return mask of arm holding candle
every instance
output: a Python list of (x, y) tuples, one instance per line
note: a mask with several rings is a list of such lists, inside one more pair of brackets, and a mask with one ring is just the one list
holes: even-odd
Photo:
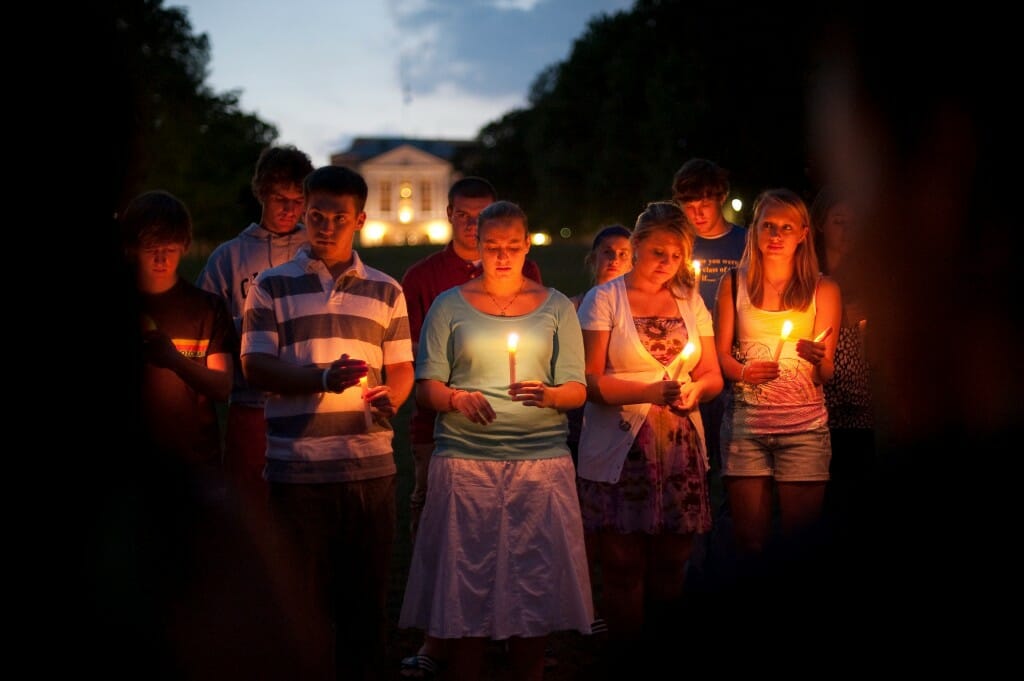
[(414, 382), (414, 372), (412, 363), (408, 362), (384, 365), (383, 369), (385, 380), (385, 384), (367, 388), (364, 398), (368, 404), (388, 418), (392, 418), (411, 393)]
[(567, 411), (582, 406), (586, 400), (587, 389), (585, 385), (571, 381), (561, 385), (547, 385), (540, 381), (522, 381), (514, 385), (509, 391), (513, 401), (521, 402), (526, 406), (555, 409), (559, 411)]
[(605, 373), (607, 353), (611, 332), (604, 330), (591, 330), (583, 329), (583, 337), (586, 357), (587, 399), (603, 404), (614, 405), (648, 403), (662, 405), (670, 404), (678, 400), (680, 393), (680, 383), (674, 380), (663, 380), (651, 382), (625, 379)]
[(842, 305), (840, 289), (837, 283), (829, 277), (823, 276), (818, 284), (816, 295), (815, 331), (822, 340), (799, 339), (796, 347), (797, 353), (802, 359), (815, 365), (814, 379), (817, 384), (828, 383), (834, 374), (833, 360), (837, 342), (837, 334), (832, 333), (832, 329), (839, 328), (842, 321)]
[(716, 313), (714, 317), (715, 334), (714, 334), (717, 356), (723, 378), (733, 382), (740, 382), (753, 385), (773, 380), (779, 376), (779, 363), (771, 360), (751, 360), (744, 364), (735, 359), (732, 352), (735, 330), (736, 313), (733, 301), (732, 284), (732, 277), (723, 276), (720, 281), (716, 301)]
[(227, 402), (231, 391), (233, 370), (233, 362), (231, 354), (220, 352), (208, 355), (203, 365), (183, 355), (165, 333), (154, 328), (143, 332), (143, 348), (144, 358), (155, 366), (171, 370), (194, 390), (216, 401)]
[(354, 359), (345, 354), (325, 368), (294, 365), (269, 354), (257, 353), (250, 353), (242, 356), (242, 366), (246, 379), (254, 388), (282, 394), (300, 394), (324, 392), (325, 382), (329, 391), (338, 393), (358, 384), (360, 379), (368, 373), (367, 363), (360, 359)]
[(697, 407), (699, 403), (709, 401), (717, 397), (724, 387), (724, 383), (716, 354), (714, 336), (701, 336), (700, 340), (701, 346), (701, 356), (696, 366), (690, 371), (691, 381), (680, 386), (680, 396), (672, 408), (676, 411), (687, 412)]

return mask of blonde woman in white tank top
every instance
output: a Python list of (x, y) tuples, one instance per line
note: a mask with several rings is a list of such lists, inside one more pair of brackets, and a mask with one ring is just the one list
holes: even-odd
[[(722, 474), (733, 520), (737, 548), (743, 554), (761, 553), (772, 534), (773, 498), (778, 498), (780, 531), (790, 535), (816, 522), (820, 518), (829, 470), (831, 448), (822, 385), (832, 378), (835, 341), (841, 320), (841, 298), (838, 284), (820, 273), (813, 244), (807, 207), (798, 195), (787, 189), (768, 189), (757, 197), (746, 247), (735, 277), (723, 276), (716, 301), (715, 336), (718, 355), (724, 377), (734, 382), (731, 404), (722, 424)], [(793, 326), (786, 340), (781, 342), (783, 326), (788, 320)]]

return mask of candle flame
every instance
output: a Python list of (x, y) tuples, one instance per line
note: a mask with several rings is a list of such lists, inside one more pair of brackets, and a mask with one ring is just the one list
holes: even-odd
[(793, 328), (793, 323), (789, 320), (785, 320), (782, 327), (780, 338), (784, 340), (787, 339)]
[(510, 333), (508, 336), (507, 346), (510, 353), (514, 352), (516, 351), (519, 337), (517, 333)]
[(695, 350), (695, 345), (691, 342), (687, 342), (681, 353), (683, 360), (687, 360), (692, 355)]
[(701, 273), (701, 260), (692, 260), (692, 266), (693, 270), (696, 277), (699, 278)]

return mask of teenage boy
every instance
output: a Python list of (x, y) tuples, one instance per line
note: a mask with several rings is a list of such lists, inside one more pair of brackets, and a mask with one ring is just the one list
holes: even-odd
[(314, 171), (304, 179), (306, 243), (289, 262), (262, 272), (251, 287), (245, 302), (241, 355), (244, 375), (253, 387), (266, 391), (267, 459), (265, 468), (271, 511), (312, 595), (334, 627), (334, 660), (338, 679), (375, 678), (382, 675), (387, 595), (396, 517), (395, 499), (396, 469), (392, 446), (393, 431), (390, 421), (413, 387), (413, 359), (405, 298), (397, 280), (363, 263), (353, 247), (354, 237), (366, 221), (367, 184), (362, 176), (345, 166), (325, 166)]
[[(693, 158), (684, 163), (674, 175), (672, 185), (673, 200), (683, 209), (696, 232), (693, 249), (693, 259), (701, 262), (699, 290), (707, 308), (713, 315), (720, 278), (738, 265), (746, 244), (747, 228), (728, 222), (723, 215), (723, 208), (730, 192), (729, 172), (712, 161), (701, 158)], [(704, 428), (712, 482), (717, 480), (720, 468), (720, 428), (731, 391), (727, 380), (725, 389), (714, 399), (699, 405)], [(715, 528), (695, 548), (691, 563), (695, 571), (703, 570), (704, 561), (711, 548), (711, 537), (722, 529), (720, 525), (728, 523), (728, 510), (724, 502), (716, 512)]]
[(133, 199), (120, 217), (123, 244), (126, 256), (134, 269), (139, 296), (144, 365), (142, 369), (142, 402), (148, 435), (159, 452), (174, 456), (214, 492), (221, 486), (221, 444), (215, 402), (226, 402), (231, 388), (233, 365), (232, 354), (237, 351), (237, 338), (224, 302), (218, 297), (197, 287), (178, 276), (178, 267), (192, 240), (192, 221), (186, 206), (172, 194), (160, 190), (146, 192)]
[[(219, 245), (210, 255), (196, 282), (199, 287), (218, 295), (226, 302), (237, 331), (240, 335), (245, 298), (260, 271), (289, 261), (306, 241), (303, 225), (299, 222), (303, 206), (302, 181), (314, 169), (308, 156), (293, 146), (272, 146), (264, 149), (259, 156), (251, 182), (252, 192), (261, 205), (260, 223), (252, 223), (235, 237)], [(263, 478), (266, 451), (265, 394), (250, 387), (242, 373), (238, 359), (226, 419), (224, 466), (231, 493), (240, 495), (249, 510), (265, 508), (268, 485)]]

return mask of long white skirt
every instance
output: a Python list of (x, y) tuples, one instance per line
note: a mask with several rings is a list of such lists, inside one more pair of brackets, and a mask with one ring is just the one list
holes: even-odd
[(422, 629), (437, 638), (485, 637), (498, 640), (515, 636), (534, 637), (568, 629), (589, 634), (594, 614), (574, 468), (569, 456), (547, 459), (519, 461), (487, 461), (433, 456), (429, 465), (427, 498), (418, 529), (398, 626)]

